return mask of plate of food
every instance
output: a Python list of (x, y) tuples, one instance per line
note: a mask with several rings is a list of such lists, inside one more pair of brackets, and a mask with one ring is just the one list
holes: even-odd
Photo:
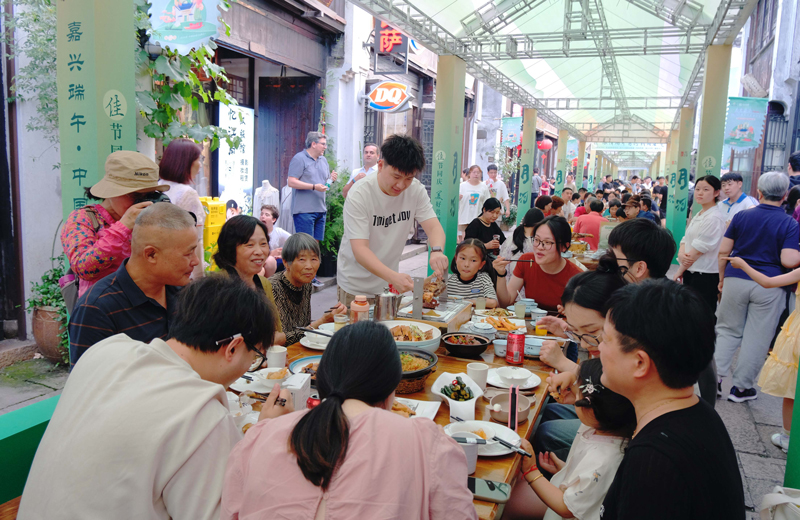
[[(496, 368), (490, 368), (487, 375), (487, 384), (500, 388), (506, 389), (510, 386), (503, 381), (498, 373)], [(520, 385), (520, 390), (526, 390), (534, 388), (541, 384), (541, 378), (535, 374), (531, 374), (525, 382)]]
[(269, 394), (275, 383), (281, 384), (289, 374), (286, 368), (281, 369), (277, 368), (267, 368), (252, 373), (244, 374), (251, 379), (241, 377), (231, 384), (230, 388), (240, 393), (253, 392), (260, 394)]
[(312, 356), (299, 359), (294, 361), (289, 364), (289, 370), (292, 374), (303, 373), (307, 373), (311, 375), (311, 381), (314, 386), (316, 383), (316, 375), (322, 355)]
[(435, 277), (433, 277), (423, 285), (423, 307), (429, 309), (435, 309), (439, 303), (437, 298), (443, 293), (446, 288), (446, 280), (439, 280)]
[(451, 437), (460, 432), (471, 432), (487, 440), (487, 444), (478, 446), (478, 456), (503, 456), (514, 452), (497, 441), (491, 441), (490, 433), (518, 447), (521, 441), (519, 435), (504, 425), (487, 421), (468, 420), (466, 421), (454, 422), (444, 427), (444, 432)]
[(479, 316), (502, 317), (506, 317), (515, 316), (514, 312), (506, 309), (500, 308), (496, 308), (492, 309), (476, 310), (475, 315)]
[(438, 348), (441, 336), (441, 332), (437, 327), (413, 321), (395, 320), (380, 322), (388, 328), (392, 334), (398, 347), (404, 347), (419, 348), (433, 353)]
[(442, 401), (422, 401), (411, 399), (396, 397), (393, 404), (391, 411), (404, 417), (413, 418), (426, 418), (434, 420)]
[(497, 332), (506, 334), (509, 332), (520, 329), (525, 329), (526, 325), (525, 320), (516, 318), (496, 317), (487, 316), (478, 318), (478, 322), (486, 323), (494, 327)]
[(453, 332), (442, 336), (443, 343), (447, 351), (452, 355), (458, 357), (478, 357), (486, 350), (490, 341), (488, 338), (477, 333)]

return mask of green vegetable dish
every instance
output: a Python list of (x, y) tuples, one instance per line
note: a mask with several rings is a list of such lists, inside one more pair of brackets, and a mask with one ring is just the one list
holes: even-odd
[(442, 387), (441, 392), (444, 395), (455, 401), (467, 401), (476, 397), (471, 390), (463, 381), (460, 376), (457, 376), (455, 380), (449, 385)]

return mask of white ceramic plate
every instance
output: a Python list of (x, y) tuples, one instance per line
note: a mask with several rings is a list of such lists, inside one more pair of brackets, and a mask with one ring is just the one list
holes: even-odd
[(309, 349), (322, 351), (326, 350), (327, 344), (323, 345), (316, 343), (312, 342), (305, 336), (300, 339), (300, 344), (305, 347)]
[[(526, 328), (525, 320), (514, 318), (505, 318), (509, 321), (516, 326), (521, 329)], [(479, 317), (481, 318), (476, 318), (475, 322), (484, 323), (489, 323), (486, 321), (486, 317)], [(508, 332), (506, 331), (497, 331), (500, 332)]]
[(416, 414), (410, 418), (427, 418), (434, 421), (442, 401), (422, 401), (411, 399), (396, 397), (394, 400), (405, 405), (412, 409)]
[(433, 330), (433, 336), (431, 340), (417, 341), (396, 341), (397, 347), (402, 347), (419, 348), (429, 352), (434, 353), (439, 348), (441, 337), (441, 332), (437, 327), (414, 321), (393, 320), (391, 321), (387, 321), (379, 322), (391, 330), (394, 327), (400, 325), (417, 326), (422, 332), (426, 332), (429, 330)]
[[(497, 368), (490, 368), (487, 375), (487, 384), (500, 388), (509, 388), (509, 386), (503, 382), (497, 373)], [(541, 384), (541, 378), (535, 374), (532, 374), (524, 384), (520, 386), (520, 390), (526, 390), (534, 388)]]
[[(520, 444), (520, 437), (514, 431), (499, 423), (486, 421), (465, 421), (459, 424), (468, 424), (474, 426), (474, 429), (479, 429), (483, 425), (495, 431), (496, 436), (518, 447)], [(478, 455), (490, 457), (497, 456), (502, 456), (514, 453), (512, 450), (504, 446), (498, 442), (494, 444), (479, 445), (478, 451)], [(445, 434), (452, 436), (451, 429), (452, 425), (460, 423), (451, 423), (444, 427)]]
[[(492, 316), (492, 314), (487, 314), (490, 313), (493, 309), (487, 309), (483, 310), (478, 310), (474, 311), (474, 314), (480, 316)], [(512, 309), (510, 314), (508, 316), (504, 316), (504, 317), (509, 318), (511, 318), (515, 316), (515, 314)]]

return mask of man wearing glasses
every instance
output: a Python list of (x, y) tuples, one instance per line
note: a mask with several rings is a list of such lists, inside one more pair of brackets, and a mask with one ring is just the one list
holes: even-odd
[[(236, 279), (217, 275), (198, 280), (181, 291), (167, 340), (155, 339), (146, 344), (119, 333), (91, 347), (72, 371), (33, 462), (20, 505), (19, 519), (126, 518), (218, 519), (225, 468), (230, 450), (243, 437), (228, 409), (227, 387), (263, 359), (265, 346), (271, 345), (275, 334), (273, 311), (265, 298)], [(276, 417), (292, 411), (291, 394), (276, 384), (263, 406), (259, 420)], [(287, 399), (286, 406), (274, 403), (278, 398)]]

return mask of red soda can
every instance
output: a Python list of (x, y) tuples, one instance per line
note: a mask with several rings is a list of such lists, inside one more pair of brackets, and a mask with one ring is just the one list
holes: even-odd
[[(312, 409), (317, 406), (321, 403), (321, 399), (313, 397), (309, 397), (308, 399), (307, 397), (306, 405), (308, 409)], [(523, 343), (524, 345), (524, 340)]]
[(524, 357), (525, 335), (523, 332), (513, 331), (508, 334), (507, 342), (506, 363), (513, 365), (522, 365)]

